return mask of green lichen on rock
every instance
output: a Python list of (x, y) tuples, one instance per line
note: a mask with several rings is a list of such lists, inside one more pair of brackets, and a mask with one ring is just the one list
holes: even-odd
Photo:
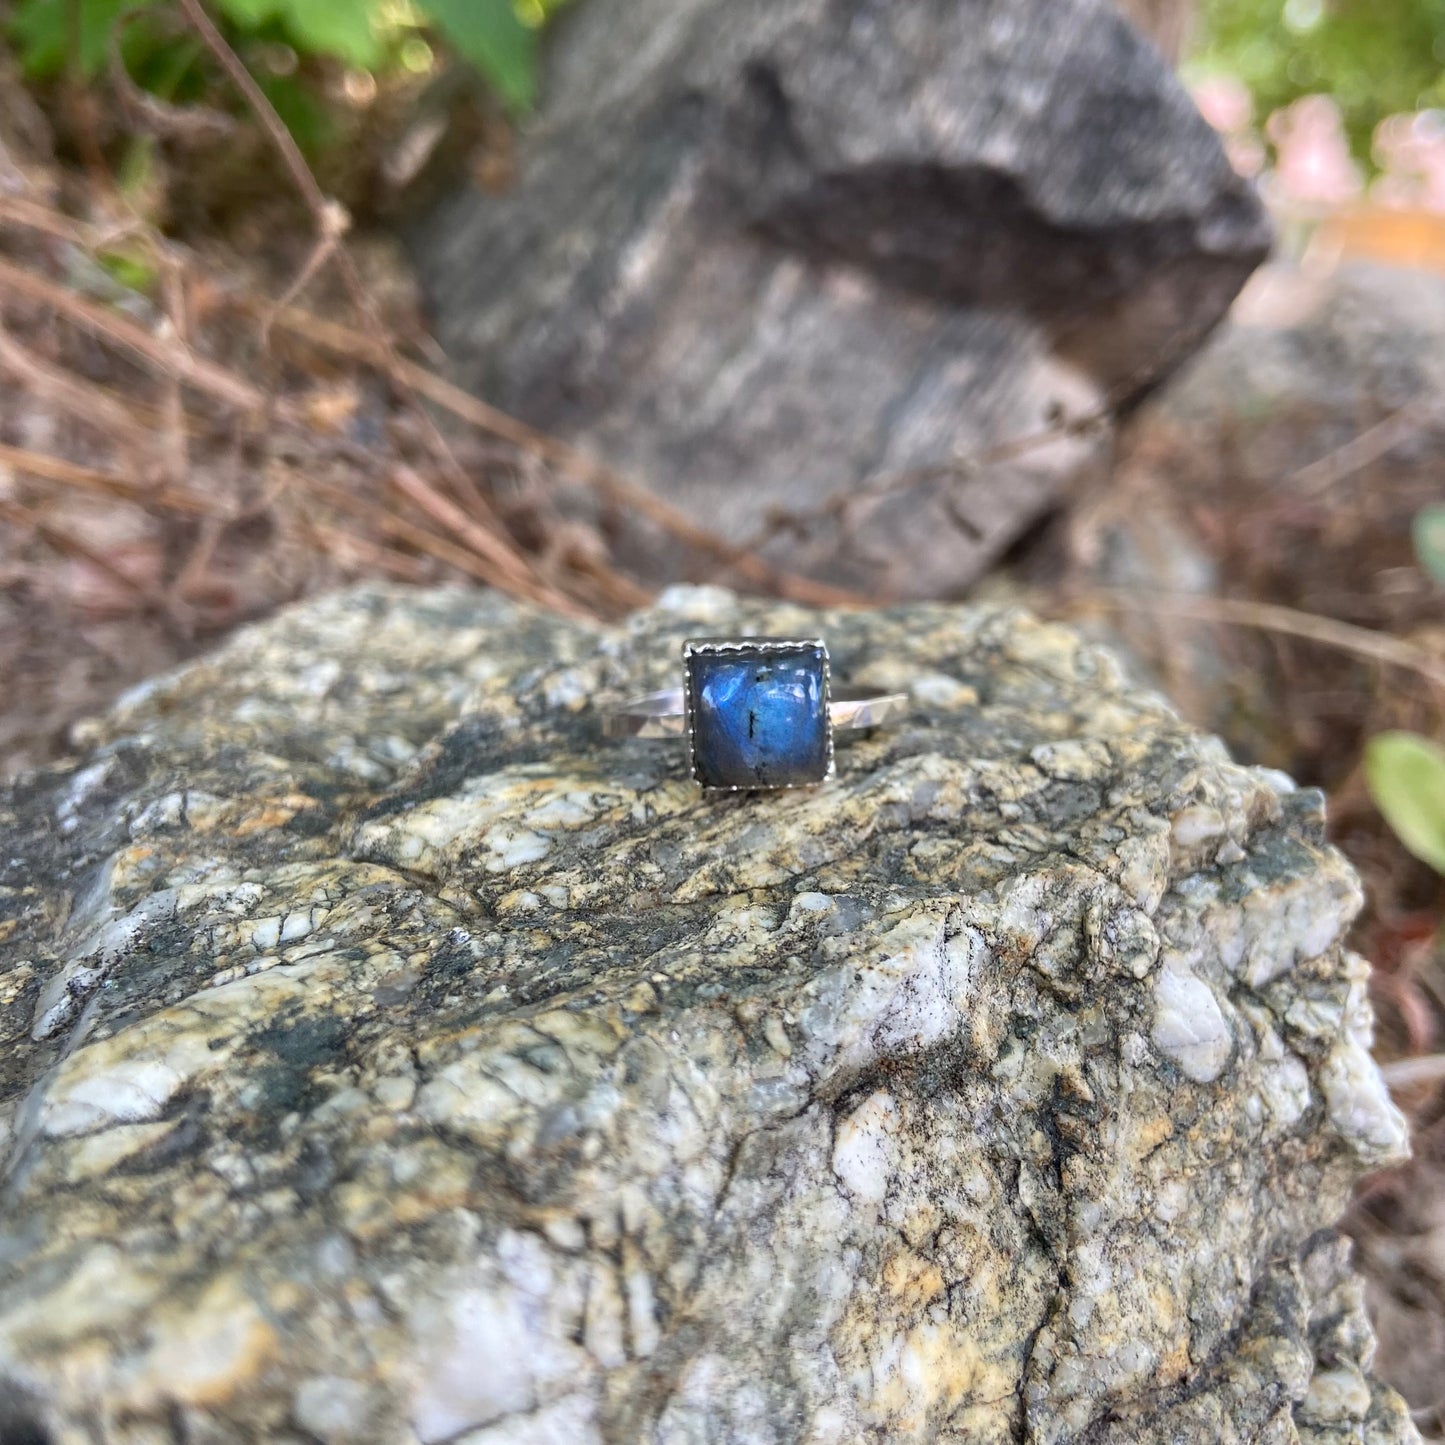
[[(1404, 1128), (1369, 1057), (1365, 967), (1340, 942), (1360, 899), (1353, 873), (1323, 840), (1318, 798), (1236, 764), (1069, 631), (1011, 613), (941, 606), (825, 615), (683, 589), (614, 632), (547, 618), (476, 593), (372, 589), (308, 603), (129, 697), (85, 732), (78, 762), (24, 778), (0, 797), (0, 1148), (0, 1421), (63, 1442), (721, 1442), (1407, 1441), (1417, 1438), (1398, 1399), (1369, 1376), (1371, 1335), (1333, 1223), (1359, 1175), (1404, 1153)], [(667, 745), (601, 742), (596, 705), (674, 679), (684, 636), (742, 632), (827, 637), (836, 682), (912, 691), (912, 719), (840, 747), (838, 781), (812, 793), (702, 798)]]

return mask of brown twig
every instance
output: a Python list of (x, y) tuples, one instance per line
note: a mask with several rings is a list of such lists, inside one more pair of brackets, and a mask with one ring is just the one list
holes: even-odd
[(1386, 1083), (1392, 1090), (1427, 1084), (1445, 1083), (1445, 1053), (1402, 1059), (1381, 1065), (1380, 1072)]
[(4, 324), (0, 322), (0, 367), (8, 373), (15, 384), (26, 388), (76, 419), (110, 434), (112, 439), (130, 449), (135, 456), (142, 454), (149, 438), (128, 410), (92, 384), (43, 360), (13, 337)]
[(245, 412), (259, 412), (264, 404), (264, 393), (225, 368), (189, 351), (177, 341), (161, 339), (136, 323), (67, 290), (48, 279), (0, 257), (0, 288), (48, 306), (83, 328), (141, 356), (166, 375), (170, 375), (215, 399)]
[(22, 226), (70, 243), (87, 250), (99, 249), (98, 234), (95, 228), (67, 217), (45, 205), (19, 196), (0, 194), (0, 222)]
[(342, 208), (334, 207), (331, 213), (334, 218), (332, 224), (319, 236), (311, 252), (280, 297), (266, 309), (261, 318), (258, 329), (259, 345), (264, 354), (270, 352), (271, 334), (276, 316), (295, 300), (333, 257), (349, 225), (349, 218)]
[[(265, 327), (277, 327), (336, 356), (361, 361), (383, 372), (398, 387), (445, 409), (463, 421), (547, 463), (559, 474), (597, 491), (605, 500), (628, 509), (721, 567), (730, 567), (744, 580), (795, 602), (820, 606), (865, 605), (870, 598), (796, 574), (762, 559), (747, 545), (729, 543), (662, 498), (581, 451), (506, 414), (417, 363), (401, 357), (389, 341), (319, 317), (293, 305), (271, 303), (247, 294), (230, 294), (225, 300), (256, 315)], [(147, 332), (0, 260), (0, 283), (31, 297), (60, 307), (71, 320), (139, 353), (157, 364), (176, 367), (179, 359)], [(89, 250), (106, 243), (102, 232), (32, 202), (0, 196), (0, 220), (38, 230)], [(213, 363), (187, 367), (181, 362), (186, 382), (217, 400), (256, 413), (266, 404), (263, 393)], [(312, 195), (328, 204), (317, 186)]]
[(41, 516), (32, 509), (10, 500), (0, 499), (0, 518), (15, 527), (29, 530), (62, 554), (81, 558), (128, 591), (135, 593), (147, 606), (158, 606), (160, 601), (152, 590), (117, 566), (110, 558), (78, 537)]
[[(468, 548), (456, 544), (379, 505), (357, 496), (346, 488), (314, 478), (297, 478), (293, 479), (297, 488), (324, 500), (337, 509), (367, 521), (379, 531), (457, 569), (466, 575), (489, 585), (496, 585), (495, 569)], [(557, 605), (564, 615), (586, 617), (585, 612), (564, 596)]]
[(350, 554), (339, 559), (342, 567), (350, 571), (374, 566), (410, 584), (421, 584), (427, 580), (426, 565), (419, 558), (303, 515), (297, 519), (302, 529), (326, 552), (333, 554)]
[[(543, 460), (560, 474), (594, 489), (609, 500), (632, 509), (681, 542), (733, 568), (746, 580), (772, 589), (789, 600), (820, 606), (862, 605), (868, 600), (857, 594), (787, 572), (716, 535), (661, 498), (579, 450), (510, 416), (425, 368), (395, 354), (385, 355), (366, 335), (291, 306), (276, 314), (275, 325), (336, 355), (364, 360), (464, 421)], [(239, 298), (241, 305), (256, 306), (255, 300)]]
[(147, 508), (161, 508), (197, 517), (221, 515), (214, 502), (178, 489), (152, 487), (119, 474), (80, 466), (60, 458), (6, 445), (0, 444), (0, 464), (32, 477), (99, 494), (111, 496)]
[(494, 533), (471, 518), (455, 503), (438, 492), (410, 467), (398, 466), (393, 469), (390, 479), (393, 486), (428, 517), (469, 548), (493, 570), (494, 577), (515, 588), (526, 588), (533, 583), (533, 569), (519, 570), (514, 563), (518, 553)]
[[(182, 344), (170, 344), (130, 321), (103, 310), (47, 280), (0, 258), (0, 285), (48, 305), (76, 323), (153, 361), (165, 374), (196, 386), (217, 399), (254, 414), (266, 405), (266, 395), (224, 368), (197, 356)], [(127, 437), (138, 450), (150, 438), (123, 406), (88, 383), (82, 383), (39, 362), (0, 330), (0, 362), (33, 389), (40, 389), (58, 405), (88, 420), (100, 420), (109, 430)], [(504, 541), (499, 527), (497, 536), (478, 528), (472, 539), (488, 536), (488, 545), (480, 560), (462, 567), (469, 575), (564, 612), (576, 614), (578, 608), (563, 594), (542, 580), (522, 555)], [(405, 539), (425, 550), (424, 530), (403, 533)], [(454, 566), (464, 550), (443, 543)], [(294, 407), (280, 406), (277, 411), (287, 420), (296, 420)], [(76, 481), (74, 473), (54, 479)]]
[[(403, 397), (416, 412), (440, 466), (454, 479), (465, 475), (432, 416), (406, 382), (394, 345), (351, 255), (341, 238), (350, 223), (343, 206), (325, 195), (295, 141), (255, 79), (219, 31), (200, 0), (179, 0), (182, 9), (204, 44), (237, 88), (278, 155), (312, 216), (319, 247), (326, 251), (321, 259), (334, 261), (351, 301), (365, 323), (372, 344), (378, 350)], [(482, 520), (493, 529), (500, 544), (509, 546), (498, 519), (488, 515)], [(513, 548), (516, 569), (527, 572), (532, 570), (524, 555)], [(552, 590), (539, 580), (533, 583), (534, 590), (544, 595)]]
[[(174, 486), (183, 486), (190, 472), (188, 432), (181, 382), (173, 373), (164, 377), (162, 404), (164, 423), (162, 435), (169, 479)], [(162, 257), (161, 283), (160, 287), (170, 331), (189, 351), (191, 334), (185, 271), (167, 255)]]
[(605, 553), (605, 546), (590, 527), (564, 522), (549, 530), (540, 563), (545, 575), (567, 576), (574, 586), (594, 597), (604, 611), (615, 613), (630, 611), (648, 605), (654, 595), (651, 591), (625, 576), (609, 565)]
[(1445, 690), (1445, 662), (1424, 649), (1401, 638), (1276, 604), (1239, 599), (1146, 592), (1119, 592), (1102, 590), (1081, 594), (1077, 600), (1115, 610), (1137, 611), (1247, 627), (1306, 639), (1375, 662), (1411, 671)]
[(1433, 393), (1426, 393), (1401, 406), (1336, 449), (1298, 469), (1288, 478), (1287, 487), (1304, 493), (1317, 495), (1381, 458), (1440, 407), (1439, 398)]
[(189, 599), (199, 590), (210, 566), (224, 529), (224, 522), (218, 517), (202, 518), (193, 543), (185, 558), (165, 588), (164, 597), (168, 613), (182, 630), (189, 635), (193, 626)]
[(143, 89), (133, 80), (125, 63), (122, 46), (125, 31), (134, 20), (146, 12), (141, 6), (121, 13), (110, 28), (108, 54), (109, 76), (114, 93), (121, 107), (137, 127), (154, 134), (184, 141), (221, 140), (235, 134), (238, 128), (235, 118), (223, 112), (202, 105), (182, 106), (174, 105)]
[(62, 97), (81, 160), (98, 196), (109, 199), (116, 189), (105, 163), (97, 132), (94, 92), (86, 83), (81, 59), (82, 41), (82, 0), (63, 0), (65, 7), (65, 61), (62, 85)]

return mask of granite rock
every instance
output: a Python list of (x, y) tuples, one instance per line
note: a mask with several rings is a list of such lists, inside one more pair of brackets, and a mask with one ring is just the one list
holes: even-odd
[[(1102, 0), (591, 0), (562, 16), (550, 57), (541, 118), (520, 144), (517, 183), (502, 194), (460, 191), (414, 225), (411, 242), (439, 334), (463, 380), (492, 402), (603, 457), (737, 542), (752, 538), (773, 509), (821, 515), (813, 527), (774, 535), (768, 555), (841, 584), (902, 596), (953, 595), (1107, 455), (1103, 433), (1060, 435), (979, 471), (958, 462), (1154, 384), (1197, 346), (1267, 249), (1270, 234), (1256, 198), (1157, 51)], [(604, 517), (637, 570), (667, 581), (687, 559), (627, 518)]]
[[(0, 1438), (54, 1442), (465, 1442), (469, 1445), (725, 1442), (1406, 1442), (1417, 1438), (1398, 1398), (1370, 1376), (1372, 1339), (1335, 1221), (1360, 1173), (1402, 1157), (1406, 1133), (1370, 1058), (1364, 964), (1340, 940), (1361, 899), (1352, 871), (1322, 840), (1319, 798), (1231, 760), (1069, 631), (1012, 611), (921, 606), (890, 612), (820, 614), (681, 588), (619, 630), (588, 630), (474, 592), (373, 589), (307, 603), (130, 695), (82, 733), (75, 761), (24, 777), (0, 795)], [(595, 702), (675, 681), (682, 638), (743, 632), (827, 638), (838, 682), (912, 691), (912, 719), (840, 747), (838, 780), (812, 793), (702, 798), (677, 747), (600, 741)]]

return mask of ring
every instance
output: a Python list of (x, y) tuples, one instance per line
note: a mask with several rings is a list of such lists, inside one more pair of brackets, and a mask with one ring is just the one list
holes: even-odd
[(684, 686), (631, 698), (603, 717), (603, 732), (608, 737), (687, 738), (693, 778), (707, 791), (751, 791), (808, 787), (827, 781), (835, 775), (834, 730), (872, 728), (905, 715), (909, 696), (831, 688), (828, 650), (821, 639), (691, 639), (683, 644)]

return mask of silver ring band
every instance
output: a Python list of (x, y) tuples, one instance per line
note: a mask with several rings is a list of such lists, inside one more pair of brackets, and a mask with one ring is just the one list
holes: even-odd
[[(674, 688), (632, 697), (602, 716), (603, 734), (609, 738), (678, 738), (687, 736), (686, 700), (683, 688)], [(836, 688), (831, 691), (828, 712), (833, 729), (867, 729), (898, 720), (907, 714), (910, 700), (907, 693), (875, 694), (859, 689)]]

